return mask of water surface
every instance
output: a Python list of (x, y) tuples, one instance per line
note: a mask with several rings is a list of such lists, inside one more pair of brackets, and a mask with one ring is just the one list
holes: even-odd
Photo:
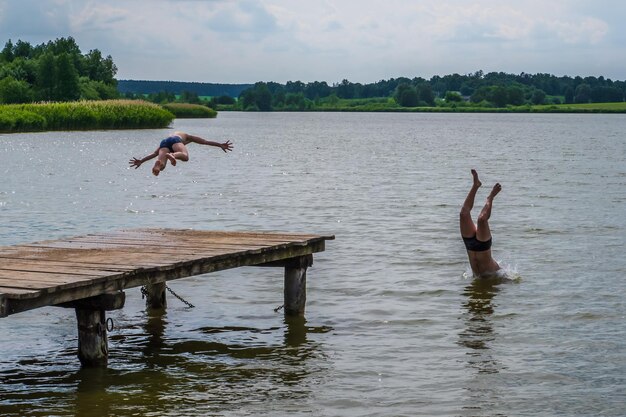
[[(523, 416), (622, 416), (626, 407), (625, 245), (626, 227), (626, 119), (625, 115), (222, 113), (214, 120), (177, 120), (172, 127), (215, 140), (233, 140), (236, 149), (227, 155), (217, 148), (189, 145), (190, 160), (153, 177), (150, 162), (136, 170), (127, 168), (129, 157), (149, 154), (169, 130), (57, 132), (0, 136), (0, 246), (130, 227), (171, 227), (226, 230), (267, 230), (335, 234), (308, 272), (306, 319), (287, 319), (273, 309), (282, 304), (282, 270), (267, 268), (242, 268), (170, 282), (170, 287), (196, 307), (190, 309), (171, 295), (165, 314), (146, 313), (139, 289), (128, 289), (125, 309), (109, 313), (116, 326), (110, 334), (110, 363), (107, 370), (81, 370), (76, 356), (77, 334), (74, 311), (49, 307), (0, 319), (0, 415), (291, 416)], [(515, 280), (511, 284), (472, 280), (458, 228), (458, 210), (471, 184), (470, 168), (477, 168), (484, 185), (478, 194), (475, 215), (494, 182), (503, 184), (491, 217), (495, 257)]]

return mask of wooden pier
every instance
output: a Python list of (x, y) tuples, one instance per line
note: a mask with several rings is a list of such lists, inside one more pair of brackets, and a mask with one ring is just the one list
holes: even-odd
[(256, 232), (233, 232), (163, 229), (136, 229), (86, 235), (66, 239), (0, 247), (0, 318), (28, 310), (48, 306), (75, 308), (78, 325), (78, 356), (84, 366), (106, 365), (108, 357), (106, 311), (123, 308), (125, 299), (124, 289), (144, 286), (148, 308), (161, 308), (166, 306), (166, 281), (243, 266), (271, 266), (284, 268), (284, 310), (287, 315), (304, 315), (306, 296), (306, 272), (313, 260), (313, 253), (324, 251), (326, 240), (333, 240), (334, 236)]

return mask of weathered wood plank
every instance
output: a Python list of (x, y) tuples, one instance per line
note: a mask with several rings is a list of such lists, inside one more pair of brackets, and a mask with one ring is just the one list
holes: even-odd
[(39, 292), (37, 290), (33, 290), (20, 288), (11, 287), (10, 285), (9, 285), (4, 284), (0, 285), (0, 295), (7, 294), (34, 294)]
[(42, 268), (49, 268), (49, 270), (55, 271), (55, 268), (73, 268), (87, 270), (97, 269), (100, 270), (132, 270), (137, 268), (132, 266), (128, 266), (112, 263), (98, 263), (80, 262), (69, 260), (60, 261), (36, 259), (10, 258), (6, 258), (0, 257), (0, 269), (14, 270), (27, 269), (24, 267), (32, 267), (37, 269)]
[(286, 265), (283, 261), (313, 254), (324, 250), (324, 242), (335, 237), (329, 236), (266, 232), (236, 232), (160, 229), (134, 229), (115, 232), (109, 232), (0, 248), (0, 291), (3, 308), (0, 317), (38, 307), (58, 304), (143, 285), (161, 284), (165, 281), (237, 267), (263, 264)]

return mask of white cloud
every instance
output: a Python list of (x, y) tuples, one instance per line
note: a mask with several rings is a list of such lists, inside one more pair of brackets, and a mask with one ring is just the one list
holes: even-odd
[(23, 0), (0, 0), (0, 39), (21, 39), (39, 43), (62, 36), (73, 36), (84, 50), (96, 48), (113, 57), (119, 69), (119, 78), (171, 79), (224, 82), (314, 80), (339, 81), (344, 78), (364, 83), (399, 76), (427, 76), (455, 72), (466, 73), (480, 69), (513, 72), (538, 72), (595, 74), (624, 79), (626, 74), (619, 63), (626, 59), (622, 44), (626, 36), (622, 23), (626, 9), (619, 1), (599, 0), (590, 6), (588, 2), (564, 0), (541, 1), (449, 0), (388, 0), (384, 2), (369, 0), (319, 0), (315, 2), (294, 2), (290, 0)]

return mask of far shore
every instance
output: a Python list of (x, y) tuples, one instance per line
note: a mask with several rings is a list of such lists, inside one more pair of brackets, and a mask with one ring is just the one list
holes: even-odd
[[(626, 102), (606, 103), (551, 104), (538, 105), (509, 106), (500, 108), (494, 107), (480, 107), (462, 103), (458, 105), (418, 107), (403, 107), (393, 104), (380, 102), (360, 103), (352, 104), (348, 102), (338, 106), (320, 105), (309, 108), (272, 110), (269, 112), (386, 112), (409, 113), (415, 112), (464, 113), (567, 113), (622, 114), (626, 113)], [(244, 111), (233, 106), (218, 106), (217, 111)]]

